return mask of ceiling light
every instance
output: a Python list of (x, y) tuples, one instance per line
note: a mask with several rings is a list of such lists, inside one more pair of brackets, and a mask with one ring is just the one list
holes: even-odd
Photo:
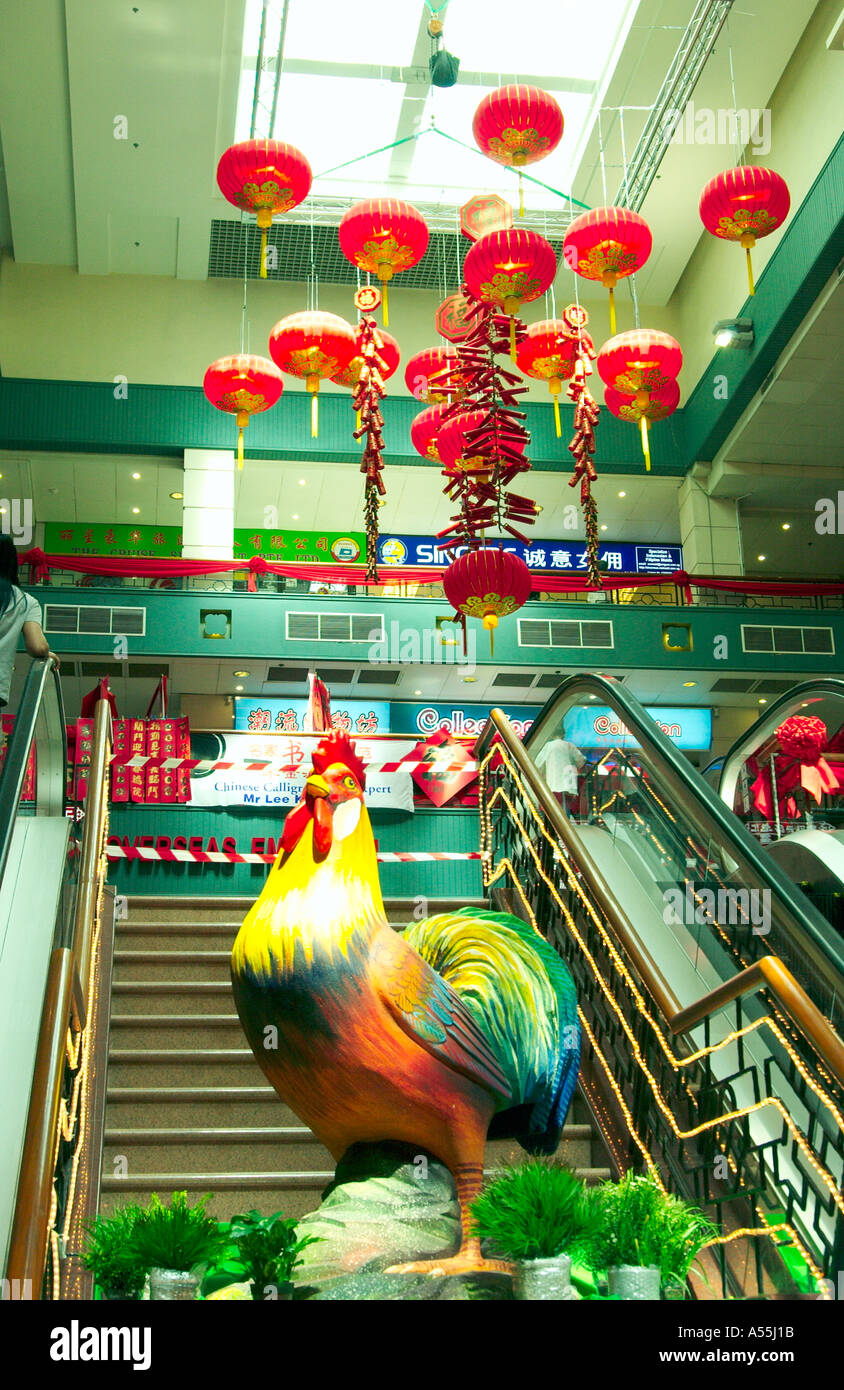
[(243, 678), (248, 677), (251, 673), (247, 670), (235, 670), (233, 674), (235, 678)]
[(690, 688), (695, 686), (698, 683), (694, 681), (687, 681), (683, 683), (684, 688)]
[(753, 321), (749, 319), (725, 319), (717, 322), (713, 329), (716, 346), (720, 348), (737, 348), (747, 350), (752, 349), (754, 342), (754, 328)]
[(243, 685), (238, 684), (234, 689), (238, 692), (242, 692), (244, 689)]
[(133, 507), (132, 510), (133, 514), (139, 514), (140, 512), (140, 508), (138, 507)]
[(764, 554), (760, 554), (756, 557), (759, 562), (763, 562), (766, 560), (766, 556)]
[(790, 529), (790, 523), (783, 523), (781, 529), (785, 531), (791, 530)]
[(623, 498), (627, 496), (626, 491), (622, 490), (617, 493), (619, 498)]
[(420, 697), (422, 693), (421, 690), (415, 690), (413, 694)]
[(761, 705), (767, 704), (767, 699), (765, 698), (760, 698), (757, 702)]
[(476, 683), (477, 678), (473, 676), (466, 676), (462, 678), (464, 683)]
[(600, 528), (602, 530), (600, 531), (605, 531), (608, 529), (606, 524), (602, 524)]
[(0, 515), (5, 515), (6, 513), (6, 508), (4, 507), (0, 507)]
[(139, 480), (141, 478), (141, 474), (138, 472), (133, 472), (131, 477), (135, 480)]
[(303, 478), (298, 480), (298, 485), (302, 486), (306, 485), (306, 480)]
[(182, 500), (184, 496), (183, 492), (178, 491), (174, 491), (169, 494), (171, 499), (176, 500)]
[(292, 514), (292, 515), (291, 519), (299, 521), (299, 514)]

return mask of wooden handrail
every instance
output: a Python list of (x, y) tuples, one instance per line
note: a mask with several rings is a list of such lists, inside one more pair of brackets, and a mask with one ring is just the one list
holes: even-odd
[(844, 1085), (844, 1043), (778, 956), (764, 957), (683, 1009), (649, 956), (642, 950), (630, 921), (611, 892), (605, 880), (546, 785), (521, 741), (501, 709), (495, 708), (490, 711), (490, 721), (475, 745), (475, 755), (480, 763), (492, 743), (492, 727), (538, 801), (549, 824), (583, 872), (593, 894), (618, 944), (625, 950), (673, 1034), (684, 1033), (744, 994), (767, 987), (838, 1081)]

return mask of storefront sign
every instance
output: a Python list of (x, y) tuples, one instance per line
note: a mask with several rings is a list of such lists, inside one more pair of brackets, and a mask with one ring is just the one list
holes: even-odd
[[(565, 737), (581, 749), (600, 748), (630, 748), (640, 746), (616, 713), (608, 707), (595, 706), (574, 708), (565, 715)], [(708, 708), (664, 707), (646, 707), (646, 712), (678, 748), (693, 750), (709, 750), (712, 739), (712, 711)]]
[[(239, 731), (258, 733), (264, 732), (287, 733), (304, 732), (308, 701), (303, 698), (260, 698), (235, 696), (234, 728)], [(333, 727), (343, 732), (359, 735), (383, 734), (391, 731), (389, 702), (332, 699), (331, 715)]]
[(361, 532), (336, 533), (323, 531), (243, 528), (234, 528), (233, 558), (248, 560), (255, 556), (285, 564), (298, 563), (353, 564), (360, 561), (365, 549), (365, 535)]
[(83, 523), (57, 523), (47, 522), (45, 526), (44, 548), (48, 554), (107, 556), (180, 557), (182, 553), (182, 534), (179, 526), (125, 525), (114, 525)]
[[(488, 719), (490, 707), (482, 704), (468, 704), (460, 706), (453, 704), (417, 704), (393, 702), (391, 706), (391, 732), (396, 733), (413, 733), (417, 735), (428, 736), (442, 729), (454, 737), (479, 737)], [(503, 711), (519, 736), (523, 736), (531, 726), (539, 711), (538, 707), (507, 707)]]
[[(599, 562), (610, 573), (670, 574), (682, 568), (682, 548), (678, 545), (657, 545), (607, 542), (600, 545)], [(529, 545), (508, 539), (502, 546), (505, 551), (518, 555), (533, 571), (587, 572), (586, 542), (534, 540)], [(462, 554), (464, 549), (459, 547), (452, 552), (442, 551), (435, 538), (415, 536), (382, 536), (379, 541), (379, 562), (384, 565), (429, 567), (448, 564), (453, 557)]]

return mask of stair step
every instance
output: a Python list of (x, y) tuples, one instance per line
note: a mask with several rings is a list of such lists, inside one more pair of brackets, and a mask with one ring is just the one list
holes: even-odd
[(229, 1004), (232, 1017), (237, 1017), (230, 980), (185, 980), (173, 981), (143, 980), (125, 981), (115, 980), (112, 985), (112, 997), (118, 1001), (122, 1014), (147, 1014), (159, 1011), (164, 1015), (173, 1013), (203, 1015), (211, 1008), (220, 1013), (224, 1005)]
[(270, 1120), (274, 1125), (299, 1126), (301, 1121), (290, 1108), (283, 1104), (270, 1086), (162, 1086), (137, 1086), (111, 1086), (107, 1093), (106, 1125), (110, 1129), (150, 1128), (151, 1122), (160, 1119), (164, 1128), (200, 1129), (209, 1126), (248, 1128), (265, 1128)]
[(158, 1144), (177, 1141), (184, 1144), (270, 1142), (286, 1143), (303, 1142), (310, 1137), (316, 1141), (312, 1131), (303, 1125), (276, 1127), (216, 1128), (106, 1128), (104, 1135), (104, 1143)]
[[(278, 1130), (254, 1129), (225, 1131), (181, 1129), (141, 1130), (127, 1128), (108, 1132), (104, 1146), (101, 1173), (110, 1175), (121, 1173), (123, 1181), (138, 1179), (148, 1172), (156, 1173), (165, 1169), (205, 1173), (221, 1167), (238, 1171), (258, 1172), (282, 1168), (286, 1171), (323, 1171), (333, 1166), (332, 1155), (306, 1126), (289, 1126)], [(221, 1133), (227, 1136), (224, 1141), (214, 1136)]]
[(209, 980), (230, 983), (230, 950), (204, 949), (168, 950), (164, 949), (136, 950), (117, 948), (114, 953), (114, 969), (116, 982), (165, 982), (172, 986), (183, 982)]
[(227, 1014), (163, 1014), (129, 1014), (111, 1015), (111, 1043), (123, 1049), (131, 1048), (202, 1047), (223, 1047), (242, 1040), (243, 1036), (240, 1020), (235, 1013)]
[(169, 1086), (189, 1085), (199, 1076), (209, 1086), (223, 1086), (237, 1081), (240, 1076), (256, 1081), (263, 1076), (254, 1057), (249, 1048), (235, 1049), (209, 1049), (200, 1047), (195, 1049), (112, 1049), (109, 1053), (109, 1079), (116, 1088), (126, 1085), (153, 1087), (158, 1085)]

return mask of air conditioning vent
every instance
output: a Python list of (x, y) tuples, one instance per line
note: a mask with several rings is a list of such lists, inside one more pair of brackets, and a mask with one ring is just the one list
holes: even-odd
[(146, 609), (139, 607), (126, 608), (48, 604), (44, 608), (44, 632), (84, 635), (109, 635), (113, 634), (141, 636), (145, 635)]
[(383, 614), (340, 613), (333, 611), (324, 613), (304, 612), (288, 612), (286, 631), (289, 640), (307, 640), (313, 642), (372, 642), (383, 640), (384, 626)]
[(546, 620), (526, 618), (518, 622), (519, 645), (523, 647), (570, 648), (610, 648), (614, 646), (612, 621)]
[(363, 668), (358, 671), (357, 686), (377, 685), (396, 685), (401, 678), (401, 671), (383, 668), (377, 666), (370, 668)]
[(534, 682), (534, 688), (555, 688), (565, 679), (563, 675), (551, 672), (547, 672), (538, 676)]
[(288, 668), (280, 666), (271, 666), (268, 670), (265, 683), (281, 683), (302, 684), (308, 680), (308, 668)]
[(742, 694), (749, 693), (753, 686), (754, 680), (743, 678), (723, 677), (715, 681), (711, 687), (712, 693), (719, 693)]
[(832, 629), (824, 627), (768, 626), (742, 624), (742, 643), (744, 652), (815, 654), (834, 655), (835, 649)]
[[(492, 682), (492, 687), (528, 688), (533, 684), (534, 676), (533, 672), (513, 673), (501, 672), (495, 676)], [(555, 677), (555, 681), (559, 679)]]
[(102, 660), (98, 662), (90, 661), (83, 661), (76, 663), (76, 674), (82, 677), (92, 677), (97, 679), (106, 674), (110, 674), (111, 679), (120, 678), (137, 679), (155, 681), (162, 675), (169, 676), (170, 672), (169, 664), (154, 663), (154, 664), (119, 662), (110, 672)]

